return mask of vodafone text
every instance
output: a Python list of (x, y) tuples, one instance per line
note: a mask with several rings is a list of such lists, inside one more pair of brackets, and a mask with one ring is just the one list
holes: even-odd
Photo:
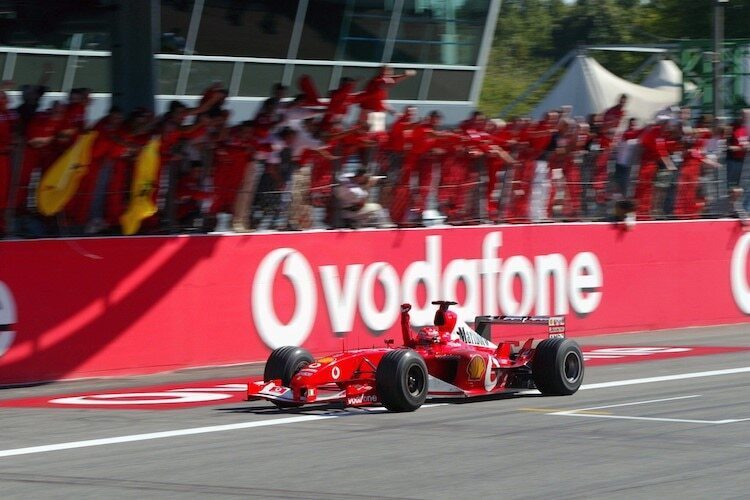
[[(340, 334), (351, 333), (357, 311), (366, 326), (373, 331), (386, 331), (395, 325), (398, 320), (401, 302), (416, 304), (410, 313), (414, 325), (428, 325), (434, 313), (433, 300), (456, 300), (459, 284), (463, 283), (466, 297), (457, 309), (460, 316), (471, 317), (476, 314), (541, 315), (565, 315), (571, 310), (585, 315), (597, 309), (602, 297), (603, 272), (597, 256), (591, 252), (577, 253), (569, 262), (562, 254), (556, 253), (531, 257), (516, 255), (501, 258), (502, 235), (499, 231), (486, 234), (481, 244), (481, 258), (455, 259), (443, 264), (441, 236), (434, 235), (425, 237), (425, 258), (408, 265), (401, 276), (390, 262), (353, 263), (346, 266), (342, 276), (338, 265), (320, 265), (316, 274), (305, 255), (293, 248), (279, 248), (267, 254), (259, 265), (252, 284), (252, 311), (258, 333), (267, 346), (273, 348), (290, 344), (301, 345), (311, 333), (318, 308), (317, 278), (323, 291), (326, 311), (334, 332)], [(279, 272), (291, 282), (295, 294), (286, 301), (295, 304), (294, 314), (287, 323), (280, 321), (275, 311), (273, 282)], [(375, 289), (382, 286), (385, 299), (383, 306), (376, 305)], [(421, 306), (417, 294), (420, 286), (424, 286), (427, 300)], [(520, 292), (517, 297), (513, 289), (517, 280), (520, 284)]]

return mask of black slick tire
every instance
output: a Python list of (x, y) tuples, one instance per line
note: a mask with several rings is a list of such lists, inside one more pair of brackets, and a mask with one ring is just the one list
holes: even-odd
[(428, 391), (428, 372), (424, 359), (416, 352), (410, 349), (398, 349), (389, 352), (381, 359), (376, 372), (376, 386), (380, 402), (389, 410), (395, 412), (410, 412), (416, 410), (425, 402)]
[[(289, 387), (292, 379), (300, 370), (309, 364), (313, 363), (314, 359), (310, 352), (303, 348), (294, 346), (284, 346), (274, 350), (269, 357), (266, 363), (264, 371), (264, 381), (268, 382), (272, 380), (280, 379), (283, 386)], [(300, 406), (299, 404), (279, 401), (271, 401), (277, 406), (282, 408)]]
[(550, 338), (542, 341), (537, 345), (532, 362), (532, 378), (538, 390), (544, 395), (557, 396), (570, 395), (576, 392), (582, 384), (584, 373), (584, 364), (582, 351), (577, 343), (571, 339), (561, 338)]

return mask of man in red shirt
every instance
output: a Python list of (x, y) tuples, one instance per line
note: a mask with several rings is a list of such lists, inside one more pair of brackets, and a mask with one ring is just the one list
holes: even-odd
[(728, 140), (727, 163), (727, 176), (728, 188), (740, 186), (744, 191), (743, 208), (747, 209), (750, 204), (747, 200), (750, 200), (750, 186), (742, 184), (743, 177), (747, 177), (747, 175), (743, 175), (743, 169), (746, 159), (748, 150), (750, 150), (750, 139), (748, 131), (748, 121), (750, 121), (750, 111), (746, 110), (742, 113), (745, 119), (739, 118), (734, 122), (732, 129), (732, 133)]
[(625, 106), (629, 97), (625, 94), (621, 94), (616, 105), (606, 110), (603, 115), (603, 128), (607, 129), (611, 128), (618, 129), (625, 114)]
[(668, 151), (666, 141), (666, 134), (665, 125), (668, 120), (662, 117), (658, 122), (644, 129), (640, 137), (640, 142), (642, 150), (641, 162), (635, 194), (637, 205), (636, 213), (639, 218), (647, 220), (651, 219), (651, 215), (653, 200), (653, 185), (660, 162), (669, 170), (676, 170)]
[(349, 111), (350, 106), (355, 103), (361, 94), (355, 91), (355, 81), (353, 78), (345, 77), (341, 79), (339, 87), (330, 92), (330, 100), (323, 118), (321, 126), (322, 130), (326, 131), (330, 129), (332, 123), (336, 123), (345, 118)]
[[(408, 222), (408, 209), (414, 210), (420, 215), (425, 208), (432, 181), (432, 168), (440, 152), (437, 148), (436, 139), (439, 134), (436, 130), (442, 119), (442, 114), (438, 111), (432, 111), (422, 122), (413, 129), (411, 140), (411, 147), (405, 158), (399, 181), (395, 189), (393, 204), (391, 211), (391, 218), (393, 222), (403, 224)], [(410, 192), (411, 177), (413, 173), (418, 173), (419, 194), (412, 204)]]
[(360, 121), (362, 124), (368, 123), (370, 113), (392, 112), (392, 109), (387, 103), (389, 87), (408, 77), (414, 76), (417, 73), (413, 70), (407, 70), (405, 73), (398, 75), (393, 72), (393, 68), (386, 65), (381, 68), (376, 76), (371, 79), (367, 84), (364, 91), (359, 97), (359, 102), (361, 110)]

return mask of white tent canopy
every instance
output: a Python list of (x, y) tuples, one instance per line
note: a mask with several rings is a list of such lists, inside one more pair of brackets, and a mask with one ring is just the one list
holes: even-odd
[(681, 87), (683, 79), (682, 71), (679, 68), (672, 60), (666, 59), (662, 59), (657, 62), (641, 83), (642, 86), (654, 89), (664, 87)]
[(637, 118), (642, 124), (651, 121), (659, 110), (679, 103), (681, 96), (681, 86), (661, 86), (657, 88), (650, 88), (630, 82), (611, 73), (592, 58), (582, 55), (575, 58), (559, 82), (541, 103), (532, 112), (533, 117), (540, 118), (545, 112), (571, 104), (573, 116), (587, 116), (594, 113), (600, 113), (616, 104), (621, 93), (628, 95), (628, 102), (625, 108), (625, 116)]

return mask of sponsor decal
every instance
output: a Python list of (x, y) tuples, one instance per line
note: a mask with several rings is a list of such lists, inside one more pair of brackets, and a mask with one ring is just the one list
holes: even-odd
[(17, 316), (16, 307), (13, 295), (5, 283), (0, 280), (0, 358), (6, 354), (11, 347), (15, 339), (15, 335), (14, 326), (17, 322)]
[[(351, 333), (357, 312), (367, 328), (373, 331), (388, 331), (398, 322), (401, 302), (414, 304), (410, 314), (414, 326), (430, 324), (434, 311), (431, 300), (456, 300), (460, 286), (466, 291), (463, 303), (456, 308), (458, 315), (471, 315), (481, 310), (482, 314), (496, 315), (501, 311), (507, 315), (527, 316), (533, 311), (538, 315), (565, 315), (572, 311), (580, 315), (586, 315), (596, 310), (602, 299), (603, 272), (599, 261), (593, 252), (579, 252), (569, 261), (560, 253), (529, 257), (518, 255), (501, 258), (502, 235), (499, 231), (486, 234), (481, 244), (481, 257), (474, 259), (458, 259), (442, 262), (442, 236), (433, 235), (425, 237), (425, 259), (410, 263), (400, 275), (391, 262), (376, 262), (369, 264), (353, 263), (346, 266), (342, 274), (339, 265), (324, 265), (315, 270), (303, 253), (293, 248), (279, 248), (267, 254), (260, 262), (252, 284), (252, 308), (255, 325), (262, 340), (270, 348), (286, 345), (301, 345), (311, 334), (319, 301), (317, 289), (322, 289), (325, 308), (334, 334)], [(289, 322), (282, 322), (275, 313), (273, 283), (279, 273), (292, 283), (294, 296), (288, 299), (296, 305)], [(375, 301), (377, 288), (383, 289), (384, 304)], [(419, 299), (419, 290), (426, 290), (426, 300)], [(514, 290), (520, 282), (520, 293)]]
[(485, 375), (484, 383), (484, 387), (487, 392), (492, 391), (496, 386), (499, 380), (499, 374), (495, 374), (494, 371), (500, 368), (500, 364), (498, 360), (493, 356), (489, 355), (488, 363)]
[(339, 367), (338, 366), (334, 366), (331, 371), (331, 375), (334, 380), (335, 380), (339, 379), (341, 372)]
[(548, 325), (551, 327), (563, 327), (565, 326), (565, 322), (564, 317), (550, 317), (548, 321)]
[(327, 356), (327, 357), (320, 358), (316, 360), (316, 363), (321, 365), (328, 364), (334, 361), (336, 359), (335, 358), (331, 356)]
[(128, 410), (132, 409), (171, 410), (200, 406), (241, 402), (245, 400), (247, 391), (247, 378), (225, 381), (206, 381), (177, 386), (171, 385), (144, 387), (106, 392), (49, 396), (1, 401), (0, 407), (28, 407), (105, 409)]
[(346, 402), (347, 405), (354, 406), (366, 404), (375, 404), (379, 402), (377, 395), (371, 394), (362, 394), (362, 395), (347, 397)]
[(471, 359), (467, 365), (467, 373), (469, 381), (479, 381), (484, 373), (486, 365), (484, 360), (482, 356), (477, 355), (473, 355)]

